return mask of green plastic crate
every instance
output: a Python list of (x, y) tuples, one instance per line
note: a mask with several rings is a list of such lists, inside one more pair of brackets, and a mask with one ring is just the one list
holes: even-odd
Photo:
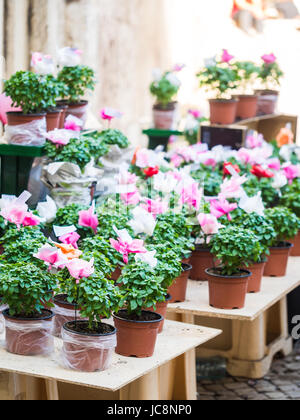
[(181, 136), (184, 134), (180, 131), (168, 130), (148, 129), (149, 130), (144, 130), (143, 133), (149, 137), (149, 146), (148, 144), (149, 149), (153, 150), (157, 147), (161, 145), (163, 146), (165, 151), (166, 151), (168, 146), (169, 140), (171, 136)]

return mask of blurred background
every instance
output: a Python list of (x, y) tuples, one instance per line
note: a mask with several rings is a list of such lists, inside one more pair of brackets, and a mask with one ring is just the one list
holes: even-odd
[[(8, 77), (17, 70), (29, 69), (31, 53), (37, 51), (55, 56), (58, 49), (67, 46), (77, 47), (83, 51), (83, 63), (92, 66), (96, 71), (99, 82), (95, 92), (90, 99), (93, 125), (101, 124), (98, 117), (100, 109), (105, 106), (113, 107), (123, 112), (125, 116), (117, 123), (118, 127), (124, 130), (134, 144), (145, 144), (146, 140), (141, 134), (141, 129), (151, 125), (153, 99), (148, 88), (151, 81), (153, 68), (169, 69), (176, 63), (185, 63), (186, 67), (179, 76), (183, 83), (179, 96), (179, 101), (183, 110), (193, 106), (200, 107), (207, 114), (205, 93), (199, 89), (195, 75), (207, 57), (211, 57), (225, 48), (238, 58), (259, 61), (260, 56), (273, 52), (278, 58), (279, 64), (285, 72), (278, 109), (283, 112), (300, 116), (299, 98), (300, 94), (299, 74), (300, 60), (300, 21), (296, 7), (300, 10), (300, 1), (265, 1), (266, 14), (262, 20), (261, 33), (253, 28), (249, 31), (239, 27), (237, 22), (232, 19), (233, 0), (0, 0), (0, 54), (4, 57), (3, 66), (4, 77)], [(278, 3), (290, 3), (282, 8)]]

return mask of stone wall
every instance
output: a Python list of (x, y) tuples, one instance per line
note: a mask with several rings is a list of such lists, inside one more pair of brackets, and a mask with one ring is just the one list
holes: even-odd
[(0, 23), (2, 22), (0, 34), (0, 50), (6, 61), (5, 72), (6, 77), (17, 70), (29, 68), (31, 52), (40, 51), (55, 56), (57, 50), (64, 46), (76, 46), (84, 51), (83, 63), (90, 65), (96, 70), (98, 83), (95, 93), (89, 98), (92, 112), (96, 116), (101, 107), (108, 106), (114, 107), (124, 112), (124, 118), (118, 123), (135, 143), (139, 140), (139, 135), (145, 115), (149, 115), (152, 100), (148, 92), (148, 86), (151, 80), (151, 68), (156, 67), (166, 67), (172, 62), (168, 55), (167, 40), (165, 29), (165, 0), (0, 0)]

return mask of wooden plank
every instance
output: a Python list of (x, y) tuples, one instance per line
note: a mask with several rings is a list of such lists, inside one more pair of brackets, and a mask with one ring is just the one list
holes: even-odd
[(262, 291), (257, 294), (249, 294), (247, 295), (245, 308), (240, 310), (224, 310), (213, 308), (209, 306), (209, 298), (208, 283), (190, 280), (188, 285), (187, 298), (186, 302), (171, 304), (168, 307), (168, 313), (180, 313), (191, 314), (206, 317), (218, 318), (247, 321), (253, 321), (264, 312), (275, 304), (300, 285), (300, 274), (299, 270), (300, 264), (300, 257), (290, 257), (289, 264), (286, 278), (263, 278)]
[[(9, 353), (3, 348), (0, 349), (0, 371), (15, 373), (32, 377), (41, 378), (103, 390), (112, 391), (116, 391), (125, 387), (129, 384), (149, 374), (174, 359), (203, 344), (221, 334), (221, 331), (213, 329), (207, 328), (170, 321), (166, 321), (164, 331), (158, 338), (155, 353), (153, 357), (144, 359), (128, 358), (114, 354), (112, 366), (104, 372), (88, 373), (72, 371), (61, 366), (60, 361), (60, 350), (63, 342), (59, 339), (55, 339), (55, 353), (50, 357), (26, 357), (14, 355)], [(56, 392), (54, 388), (51, 390), (53, 396)]]

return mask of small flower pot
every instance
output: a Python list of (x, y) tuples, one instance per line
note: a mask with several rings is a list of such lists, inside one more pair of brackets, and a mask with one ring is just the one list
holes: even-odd
[(248, 119), (256, 117), (257, 113), (258, 105), (258, 95), (238, 95), (236, 99), (238, 100), (237, 107), (237, 113), (236, 115), (238, 119)]
[(257, 114), (260, 115), (270, 115), (275, 114), (279, 96), (279, 92), (278, 91), (268, 90), (259, 90), (261, 91), (256, 91), (256, 94), (258, 94), (258, 103)]
[(182, 273), (178, 278), (174, 280), (173, 284), (168, 288), (168, 294), (172, 296), (172, 297), (169, 303), (183, 302), (186, 300), (186, 296), (188, 281), (191, 272), (192, 266), (187, 264), (182, 264)]
[(88, 321), (77, 321), (76, 326), (74, 321), (64, 324), (62, 333), (63, 343), (63, 348), (62, 355), (65, 366), (70, 369), (85, 372), (90, 372), (103, 371), (109, 368), (110, 366), (113, 353), (116, 346), (116, 329), (110, 325), (104, 324), (100, 324), (100, 329), (104, 331), (95, 335), (84, 331), (88, 331)]
[(43, 310), (41, 317), (29, 319), (25, 319), (9, 316), (9, 308), (2, 313), (5, 319), (6, 339), (6, 347), (8, 352), (19, 355), (26, 356), (47, 355), (51, 354), (54, 348), (54, 343), (52, 333), (51, 335), (52, 329), (54, 313), (48, 310)]
[(214, 265), (214, 258), (209, 249), (207, 248), (201, 248), (200, 246), (196, 246), (196, 247), (195, 251), (193, 251), (191, 259), (192, 271), (191, 269), (190, 277), (192, 280), (203, 281), (207, 281), (207, 276), (205, 271)]
[(59, 124), (59, 129), (64, 129), (64, 126), (66, 117), (66, 113), (69, 107), (67, 103), (68, 102), (61, 100), (63, 101), (57, 101), (57, 109), (60, 109), (61, 111), (60, 119)]
[(264, 276), (269, 277), (285, 277), (287, 271), (288, 261), (293, 245), (288, 242), (283, 242), (280, 246), (271, 248), (270, 251), (270, 256), (268, 257), (268, 261), (265, 267)]
[(56, 110), (51, 110), (47, 111), (46, 119), (47, 131), (47, 132), (52, 131), (59, 128), (60, 126), (60, 122), (62, 110), (58, 109), (54, 109)]
[(110, 279), (116, 282), (117, 282), (119, 278), (120, 278), (122, 274), (120, 266), (119, 268), (118, 266), (112, 274), (111, 273)]
[(82, 129), (84, 129), (84, 126), (86, 122), (87, 118), (88, 101), (81, 101), (78, 103), (68, 103), (68, 108), (66, 111), (66, 118), (70, 115), (72, 115), (82, 120), (83, 124)]
[(261, 290), (262, 280), (265, 268), (266, 262), (266, 261), (262, 262), (253, 264), (246, 268), (253, 274), (249, 277), (248, 282), (248, 288), (247, 293), (253, 294), (254, 293), (259, 293)]
[(205, 271), (208, 276), (209, 288), (209, 303), (212, 307), (220, 309), (226, 309), (230, 310), (235, 309), (240, 309), (244, 308), (245, 304), (246, 296), (248, 288), (248, 279), (251, 275), (251, 272), (247, 270), (240, 270), (240, 275), (234, 276), (226, 276), (222, 275), (220, 269), (211, 268)]
[(169, 103), (166, 108), (164, 108), (160, 105), (156, 104), (153, 108), (153, 112), (154, 126), (156, 129), (165, 130), (172, 130), (175, 128), (176, 120), (176, 107), (177, 103)]
[(230, 100), (209, 100), (210, 108), (210, 118), (211, 124), (229, 125), (234, 123), (236, 119), (237, 105), (238, 101), (234, 99)]
[(300, 230), (298, 234), (294, 239), (288, 241), (293, 244), (293, 246), (291, 250), (290, 256), (295, 257), (299, 257), (300, 255)]
[[(67, 301), (67, 295), (61, 295), (63, 294), (54, 296), (54, 307), (53, 311), (55, 314), (53, 329), (53, 335), (56, 337), (61, 338), (62, 330), (64, 324), (75, 320), (75, 313), (76, 305), (72, 304)], [(81, 319), (79, 309), (77, 313), (79, 320), (86, 320), (82, 318)]]
[(167, 313), (167, 309), (168, 303), (170, 303), (173, 297), (168, 294), (166, 297), (166, 298), (165, 302), (160, 302), (156, 304), (156, 309), (152, 308), (147, 309), (148, 311), (155, 312), (159, 314), (163, 317), (163, 319), (160, 323), (158, 334), (159, 332), (159, 334), (163, 332), (164, 322), (166, 318)]
[(114, 314), (114, 322), (117, 329), (117, 342), (116, 353), (126, 357), (147, 358), (153, 356), (160, 324), (163, 319), (161, 315), (157, 313), (148, 311), (143, 311), (141, 317), (133, 316), (128, 315), (127, 310), (121, 310), (118, 314)]
[[(7, 142), (14, 145), (39, 146), (43, 145), (45, 141), (44, 135), (46, 131), (46, 113), (34, 114), (24, 114), (21, 112), (8, 112), (7, 115), (8, 126), (6, 129)], [(26, 127), (22, 126), (26, 125)]]

